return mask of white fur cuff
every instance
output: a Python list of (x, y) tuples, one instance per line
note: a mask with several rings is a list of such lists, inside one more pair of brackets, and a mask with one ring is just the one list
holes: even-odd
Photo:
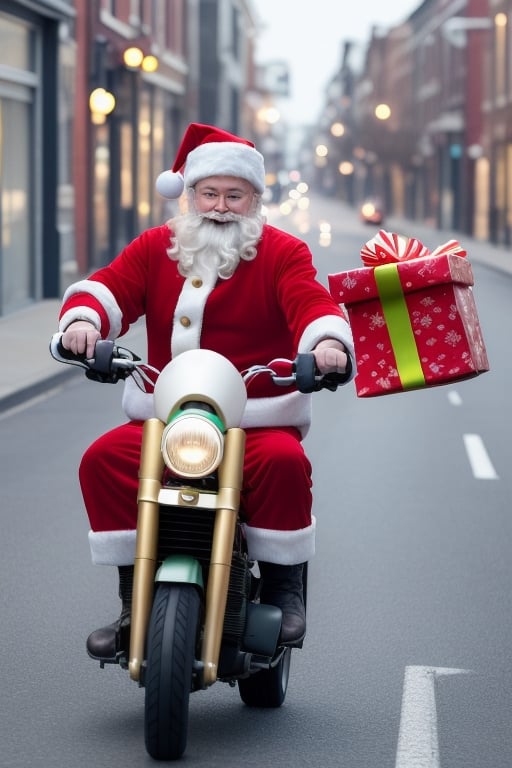
[(243, 525), (247, 541), (249, 558), (284, 565), (292, 565), (302, 563), (311, 560), (315, 553), (315, 540), (316, 520), (313, 516), (310, 527), (292, 531), (285, 531), (252, 527), (246, 524)]
[(112, 565), (116, 566), (129, 565), (133, 565), (135, 557), (136, 530), (126, 530), (104, 531), (96, 532), (91, 530), (88, 534), (92, 561), (94, 565)]

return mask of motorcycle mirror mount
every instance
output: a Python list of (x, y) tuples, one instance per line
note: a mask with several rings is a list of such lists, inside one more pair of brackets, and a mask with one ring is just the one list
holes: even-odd
[(155, 416), (166, 423), (170, 413), (182, 407), (187, 401), (194, 400), (207, 403), (213, 407), (224, 423), (227, 429), (239, 426), (246, 406), (247, 396), (245, 384), (241, 375), (229, 360), (214, 351), (205, 349), (196, 349), (183, 352), (168, 363), (159, 375), (154, 391)]

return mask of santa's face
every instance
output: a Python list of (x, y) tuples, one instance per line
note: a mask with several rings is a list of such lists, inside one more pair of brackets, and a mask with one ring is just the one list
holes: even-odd
[(208, 275), (215, 275), (224, 279), (231, 277), (241, 260), (249, 261), (255, 258), (265, 220), (261, 212), (261, 199), (250, 183), (237, 177), (215, 176), (200, 181), (189, 192), (189, 213), (181, 214), (169, 223), (174, 233), (173, 243), (168, 252), (170, 258), (178, 262), (178, 270), (183, 276), (199, 275), (204, 278)]
[(193, 199), (197, 214), (206, 214), (208, 218), (221, 223), (227, 220), (233, 220), (232, 213), (237, 217), (246, 216), (254, 212), (255, 190), (249, 182), (242, 178), (227, 176), (211, 176), (196, 183), (193, 192)]

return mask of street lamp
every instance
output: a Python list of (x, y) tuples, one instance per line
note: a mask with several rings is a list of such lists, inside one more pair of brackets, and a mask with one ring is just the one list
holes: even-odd
[(114, 95), (104, 88), (98, 87), (92, 91), (89, 97), (89, 105), (93, 123), (97, 124), (101, 124), (105, 122), (107, 116), (114, 110), (116, 103)]
[(145, 72), (154, 72), (158, 69), (159, 63), (157, 56), (151, 55), (145, 55), (142, 49), (137, 46), (130, 46), (123, 51), (123, 60), (124, 64), (128, 69), (133, 70), (141, 69)]

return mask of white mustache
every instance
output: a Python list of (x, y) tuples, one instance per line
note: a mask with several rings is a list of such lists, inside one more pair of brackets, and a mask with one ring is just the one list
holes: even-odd
[(210, 220), (222, 222), (234, 222), (241, 221), (243, 217), (238, 214), (230, 212), (222, 213), (214, 211), (209, 212), (201, 214), (203, 218)]

